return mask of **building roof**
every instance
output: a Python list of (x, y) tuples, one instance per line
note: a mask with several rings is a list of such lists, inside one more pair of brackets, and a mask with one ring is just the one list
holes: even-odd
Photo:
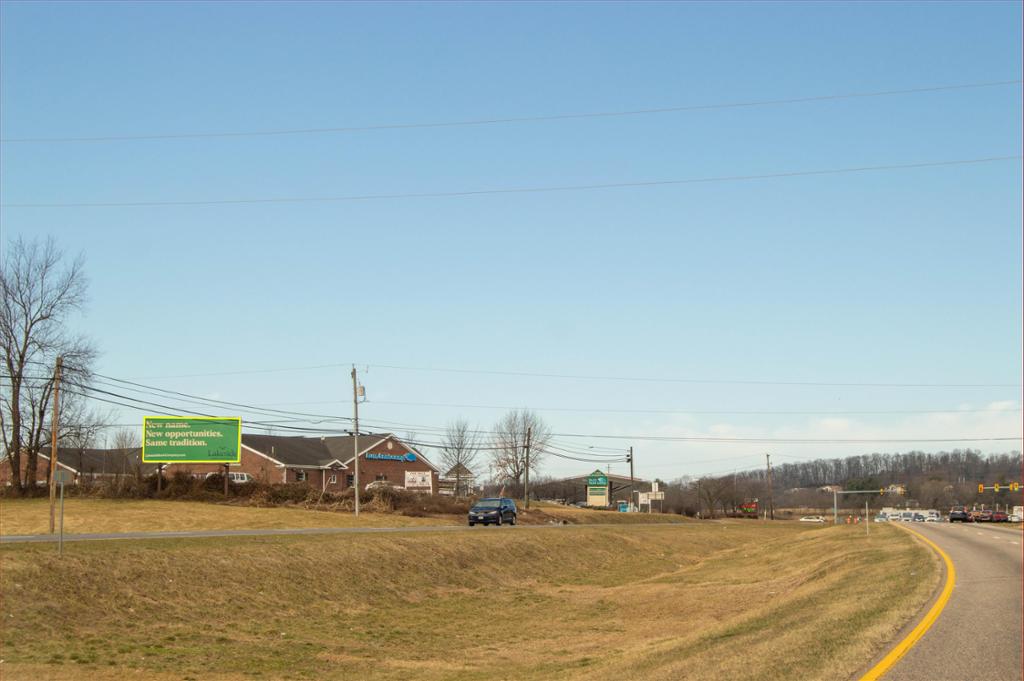
[(475, 477), (475, 474), (462, 463), (458, 463), (449, 470), (444, 476), (445, 478), (466, 477)]
[[(307, 467), (326, 467), (338, 462), (347, 467), (355, 456), (355, 437), (348, 435), (315, 437), (262, 435), (242, 434), (242, 444), (286, 466)], [(410, 451), (416, 453), (420, 460), (436, 470), (432, 463), (417, 450), (390, 433), (376, 433), (359, 435), (359, 449), (361, 453), (390, 438), (399, 443)]]
[(242, 434), (242, 444), (284, 465), (318, 467), (325, 466), (336, 458), (331, 453), (320, 438), (314, 438), (298, 436), (285, 436)]
[[(329, 436), (322, 439), (327, 449), (331, 453), (333, 458), (343, 462), (347, 464), (354, 457), (355, 439), (353, 436)], [(389, 437), (394, 437), (390, 434), (384, 433), (372, 434), (360, 434), (359, 441), (360, 451), (364, 451), (378, 444)]]
[[(141, 450), (137, 448), (132, 449), (58, 448), (58, 463), (76, 473), (97, 474), (135, 473), (136, 467), (141, 465), (143, 473), (148, 474), (156, 467), (152, 464), (141, 464)], [(49, 460), (48, 454), (40, 453), (41, 458)]]
[[(242, 433), (242, 445), (286, 466), (320, 468), (342, 465), (347, 466), (354, 457), (355, 438), (351, 436), (336, 436), (314, 437), (264, 435)], [(142, 465), (144, 474), (152, 473), (156, 464), (141, 464), (141, 449), (89, 449), (59, 448), (58, 453), (59, 464), (77, 473), (98, 474), (134, 471), (137, 466)], [(436, 471), (435, 466), (416, 449), (389, 433), (359, 435), (359, 448), (362, 453), (390, 438), (408, 450), (415, 453), (419, 459)], [(48, 461), (48, 456), (41, 452), (42, 457)]]

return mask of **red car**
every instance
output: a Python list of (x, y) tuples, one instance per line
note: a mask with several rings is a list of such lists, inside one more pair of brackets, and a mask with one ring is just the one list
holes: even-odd
[(973, 512), (975, 522), (993, 522), (993, 511), (989, 510), (982, 510)]
[(991, 515), (990, 522), (1009, 522), (1009, 518), (1007, 513), (1003, 511), (994, 511)]

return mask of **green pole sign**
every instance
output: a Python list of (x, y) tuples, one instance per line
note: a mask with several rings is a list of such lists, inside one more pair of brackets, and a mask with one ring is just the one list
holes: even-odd
[(214, 463), (219, 464), (236, 463), (240, 462), (241, 434), (241, 419), (237, 417), (178, 417), (144, 416), (142, 458), (144, 463)]

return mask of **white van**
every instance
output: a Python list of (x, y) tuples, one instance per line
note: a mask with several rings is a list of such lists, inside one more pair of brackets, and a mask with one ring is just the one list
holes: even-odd
[[(240, 484), (247, 483), (255, 481), (255, 478), (249, 474), (244, 472), (228, 472), (228, 479), (231, 483)], [(218, 473), (209, 473), (205, 476), (207, 479), (216, 475), (221, 475)]]

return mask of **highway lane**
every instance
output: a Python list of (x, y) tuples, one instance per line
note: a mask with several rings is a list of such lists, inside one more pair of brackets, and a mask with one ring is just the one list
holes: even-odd
[(958, 576), (951, 598), (936, 622), (913, 648), (882, 678), (886, 681), (1022, 681), (1022, 578), (1023, 535), (1020, 530), (985, 524), (914, 523), (911, 528), (934, 542), (950, 556)]

